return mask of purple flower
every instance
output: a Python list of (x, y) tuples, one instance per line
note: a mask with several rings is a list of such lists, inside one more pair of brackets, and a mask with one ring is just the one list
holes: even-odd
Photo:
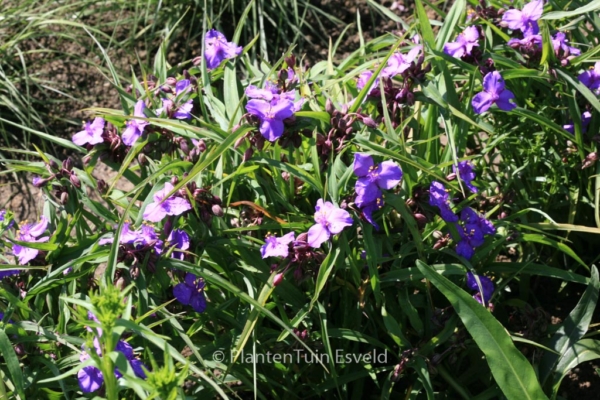
[(474, 171), (474, 166), (468, 161), (463, 161), (458, 163), (458, 166), (454, 165), (453, 167), (454, 173), (458, 173), (460, 178), (471, 192), (476, 193), (478, 192), (478, 189), (470, 183), (477, 177)]
[(183, 251), (172, 251), (171, 257), (177, 259), (184, 260), (185, 253), (181, 252), (190, 248), (190, 238), (188, 234), (184, 230), (176, 229), (172, 230), (167, 240), (171, 246), (175, 244), (175, 249), (182, 250)]
[(600, 61), (598, 61), (593, 68), (582, 73), (577, 77), (581, 82), (592, 91), (597, 91), (600, 87)]
[(316, 211), (314, 218), (316, 224), (311, 227), (308, 232), (308, 243), (311, 247), (316, 248), (320, 247), (322, 243), (329, 239), (333, 235), (340, 233), (346, 226), (350, 226), (353, 224), (353, 220), (348, 212), (335, 206), (330, 202), (323, 202), (323, 199), (318, 199), (316, 206)]
[(104, 382), (103, 374), (99, 369), (93, 366), (86, 366), (78, 371), (77, 377), (80, 389), (85, 393), (90, 393), (99, 390)]
[(483, 82), (483, 91), (475, 95), (472, 100), (472, 105), (476, 114), (481, 114), (487, 110), (495, 103), (502, 110), (509, 111), (517, 107), (515, 104), (510, 101), (514, 99), (514, 94), (510, 91), (505, 89), (504, 81), (501, 76), (496, 70), (485, 75)]
[(278, 238), (273, 235), (266, 236), (265, 243), (261, 248), (261, 254), (263, 259), (269, 257), (288, 257), (289, 251), (289, 244), (295, 240), (295, 232), (291, 232), (279, 238)]
[(277, 102), (254, 99), (248, 101), (246, 108), (249, 113), (255, 115), (260, 121), (260, 133), (268, 140), (273, 142), (283, 135), (284, 129), (283, 119), (289, 118), (294, 114), (295, 108), (294, 103), (287, 99), (281, 98)]
[(202, 279), (198, 279), (194, 274), (187, 273), (184, 282), (176, 285), (173, 290), (173, 294), (178, 301), (185, 305), (190, 305), (196, 312), (201, 313), (206, 309), (206, 301), (204, 293), (205, 283)]
[(213, 69), (218, 67), (223, 60), (233, 58), (240, 54), (242, 51), (242, 47), (232, 42), (228, 42), (225, 36), (221, 33), (213, 29), (212, 29), (205, 34), (205, 56), (208, 69)]
[[(20, 270), (8, 269), (0, 269), (0, 280), (10, 276), (17, 275), (20, 273)], [(1, 321), (1, 317), (0, 319)]]
[[(143, 120), (133, 119), (126, 122), (126, 129), (123, 131), (122, 136), (123, 143), (128, 146), (132, 146), (142, 134), (145, 128), (148, 124), (148, 122)], [(144, 111), (146, 107), (144, 100), (139, 100), (136, 104), (134, 108), (134, 117), (146, 118)]]
[[(17, 240), (24, 242), (37, 243), (47, 242), (50, 238), (47, 236), (39, 238), (47, 229), (49, 221), (43, 214), (40, 220), (37, 224), (26, 224), (21, 227), (17, 236)], [(30, 248), (16, 244), (13, 247), (13, 253), (18, 259), (20, 264), (23, 265), (34, 259), (39, 254), (39, 250)]]
[[(481, 285), (481, 292), (476, 280), (475, 275), (468, 271), (467, 276), (467, 287), (472, 290), (479, 292), (473, 296), (479, 303), (483, 304), (487, 304), (491, 298), (495, 289), (494, 285), (490, 278), (484, 276), (478, 275), (479, 281)], [(481, 297), (483, 293), (483, 302)]]
[(487, 220), (483, 215), (481, 215), (471, 208), (467, 207), (461, 211), (461, 219), (465, 224), (465, 228), (471, 231), (476, 230), (482, 233), (482, 235), (491, 235), (497, 231), (491, 221)]
[[(373, 74), (373, 72), (368, 70), (364, 71), (359, 75), (358, 80), (356, 86), (358, 90), (362, 90), (366, 85), (371, 78)], [(379, 78), (376, 78), (371, 87), (369, 90), (369, 95), (373, 95), (376, 90), (379, 86)]]
[(372, 214), (380, 209), (384, 206), (384, 201), (382, 197), (378, 197), (373, 201), (369, 203), (361, 205), (361, 210), (362, 214), (367, 221), (378, 231), (380, 228), (378, 224), (375, 221)]
[(461, 58), (465, 55), (471, 55), (472, 50), (474, 46), (478, 46), (479, 32), (476, 26), (468, 26), (462, 33), (458, 35), (456, 42), (450, 42), (444, 45), (444, 51), (445, 53), (457, 58)]
[[(193, 100), (191, 99), (178, 106), (175, 111), (172, 115), (173, 118), (180, 119), (187, 119), (191, 117), (191, 112), (193, 108)], [(185, 79), (177, 81), (176, 86), (176, 97), (178, 97), (185, 93), (189, 91), (191, 87), (191, 83), (189, 79)], [(175, 106), (174, 100), (168, 99), (162, 99), (162, 105), (164, 106), (156, 110), (156, 115), (160, 116), (164, 111), (169, 115)]]
[(536, 21), (542, 16), (543, 10), (543, 0), (534, 0), (524, 6), (523, 10), (513, 9), (507, 11), (503, 14), (502, 21), (510, 30), (521, 30), (525, 36), (535, 35), (539, 33), (539, 27)]
[(366, 154), (359, 153), (355, 153), (354, 166), (353, 164), (354, 172), (359, 178), (355, 186), (357, 197), (355, 202), (359, 207), (375, 201), (382, 196), (380, 189), (384, 189), (388, 190), (393, 188), (402, 180), (402, 172), (399, 166), (394, 161), (386, 161), (378, 165), (375, 165), (372, 157)]
[(77, 145), (81, 146), (88, 143), (93, 145), (103, 143), (104, 139), (102, 137), (105, 125), (105, 119), (97, 117), (91, 122), (86, 122), (84, 130), (77, 133), (72, 137), (72, 141)]
[(562, 51), (564, 56), (567, 57), (571, 55), (573, 56), (577, 56), (581, 54), (581, 52), (579, 49), (572, 47), (567, 44), (568, 40), (566, 39), (566, 35), (562, 32), (557, 32), (555, 36), (552, 39), (552, 43), (555, 52), (557, 56), (562, 49)]
[[(590, 112), (586, 111), (581, 115), (581, 127), (582, 133), (586, 133), (588, 127), (591, 121), (592, 115)], [(572, 121), (568, 124), (563, 126), (564, 129), (572, 134), (574, 134), (574, 125)]]
[(440, 210), (441, 216), (444, 221), (449, 222), (458, 222), (458, 217), (452, 210), (450, 204), (449, 195), (444, 186), (440, 183), (436, 181), (433, 181), (430, 186), (430, 191), (429, 204), (438, 207)]
[(408, 69), (419, 54), (423, 46), (418, 45), (420, 46), (416, 46), (405, 55), (401, 53), (394, 53), (389, 59), (387, 65), (381, 72), (381, 76), (388, 78), (392, 78), (396, 75), (401, 74)]
[(0, 222), (3, 222), (5, 219), (6, 214), (6, 210), (0, 210)]
[(172, 196), (164, 201), (165, 196), (173, 190), (173, 186), (170, 182), (166, 182), (164, 188), (153, 195), (154, 202), (147, 205), (143, 215), (144, 220), (147, 220), (153, 222), (158, 222), (165, 218), (168, 215), (177, 216), (191, 209), (192, 207), (188, 200), (181, 197)]

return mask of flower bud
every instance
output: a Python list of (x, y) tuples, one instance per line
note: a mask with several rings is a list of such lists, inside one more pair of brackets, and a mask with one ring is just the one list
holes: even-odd
[(60, 202), (62, 205), (66, 205), (68, 203), (69, 197), (67, 192), (62, 192), (60, 196)]
[(179, 178), (176, 176), (172, 176), (171, 181), (171, 183), (174, 187), (179, 182)]
[(377, 124), (371, 117), (367, 116), (363, 116), (362, 118), (362, 122), (367, 126), (372, 128), (376, 128), (377, 126)]
[(104, 180), (100, 179), (97, 182), (97, 190), (102, 193), (106, 193), (105, 192), (107, 188), (107, 184)]
[(236, 149), (246, 140), (246, 136), (245, 135), (236, 140), (236, 142), (234, 144), (234, 149)]
[(206, 144), (204, 140), (202, 139), (200, 139), (197, 144), (197, 147), (200, 152), (205, 152), (206, 150)]
[(202, 63), (203, 59), (201, 56), (197, 56), (199, 57), (195, 57), (192, 61), (192, 62), (194, 66), (198, 66)]
[(302, 242), (307, 242), (308, 237), (308, 233), (304, 232), (300, 234), (299, 234), (297, 238), (297, 241)]
[(273, 282), (273, 286), (277, 286), (282, 283), (284, 275), (282, 274), (284, 273), (277, 273), (279, 274), (275, 275)]
[(420, 213), (415, 213), (413, 216), (419, 226), (420, 227), (424, 226), (427, 222), (427, 218), (422, 214)]
[(72, 184), (76, 187), (79, 188), (81, 187), (81, 183), (79, 179), (73, 171), (70, 175), (69, 179)]
[(68, 171), (71, 171), (73, 167), (73, 161), (70, 156), (65, 160), (63, 160), (62, 165), (62, 167)]
[(146, 155), (143, 153), (139, 153), (137, 157), (138, 162), (140, 166), (148, 165), (148, 161)]
[(224, 214), (221, 206), (217, 204), (213, 204), (211, 208), (213, 214), (218, 217), (222, 217), (223, 215)]
[(168, 77), (166, 80), (166, 84), (170, 86), (175, 86), (177, 82), (177, 79), (174, 77)]
[(456, 173), (450, 173), (450, 174), (446, 176), (446, 180), (451, 181), (455, 180), (457, 176)]
[(335, 108), (331, 99), (327, 98), (325, 108), (327, 112), (331, 115), (335, 110)]
[(183, 153), (187, 155), (188, 155), (190, 151), (188, 145), (187, 141), (186, 140), (182, 140), (179, 142), (179, 146)]
[(432, 235), (434, 238), (439, 240), (440, 239), (444, 237), (443, 233), (441, 231), (437, 230), (433, 232)]
[(215, 195), (213, 195), (212, 202), (214, 204), (222, 205), (222, 201), (220, 197)]
[(245, 162), (249, 160), (252, 156), (254, 151), (253, 148), (248, 148), (245, 152), (243, 156), (243, 160), (241, 161)]

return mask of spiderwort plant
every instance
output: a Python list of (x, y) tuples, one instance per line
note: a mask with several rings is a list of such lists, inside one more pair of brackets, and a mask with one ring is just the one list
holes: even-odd
[(479, 31), (477, 26), (469, 26), (461, 33), (457, 37), (456, 42), (450, 42), (444, 45), (444, 51), (445, 53), (457, 58), (461, 58), (466, 55), (466, 56), (470, 56), (472, 52), (474, 47), (479, 46), (478, 39), (479, 41)]
[(234, 58), (242, 52), (242, 47), (232, 42), (228, 42), (224, 34), (214, 29), (212, 29), (205, 34), (205, 55), (206, 65), (208, 69), (213, 69), (218, 67), (224, 60)]
[(347, 211), (337, 207), (330, 202), (324, 202), (323, 199), (319, 199), (315, 207), (316, 211), (314, 217), (316, 224), (309, 229), (307, 243), (314, 248), (319, 248), (325, 241), (329, 240), (332, 236), (340, 233), (346, 227), (353, 225), (353, 219)]
[[(25, 224), (20, 227), (16, 239), (22, 242), (39, 243), (47, 242), (51, 238), (48, 236), (41, 237), (47, 229), (49, 224), (49, 221), (46, 216), (42, 215), (38, 223)], [(37, 257), (39, 253), (39, 250), (25, 246), (26, 245), (13, 244), (13, 252), (20, 264), (25, 265)]]
[(501, 110), (510, 111), (517, 107), (512, 101), (513, 101), (515, 97), (513, 93), (505, 88), (505, 84), (503, 78), (496, 70), (485, 75), (483, 79), (483, 91), (475, 95), (472, 100), (472, 105), (475, 113), (480, 114), (486, 111), (495, 103)]

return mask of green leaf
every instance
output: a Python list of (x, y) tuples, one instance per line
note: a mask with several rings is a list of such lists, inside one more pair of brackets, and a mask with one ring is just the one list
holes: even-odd
[(532, 367), (524, 356), (514, 345), (510, 337), (503, 326), (499, 323), (487, 309), (480, 304), (469, 294), (439, 274), (429, 266), (418, 260), (417, 265), (419, 270), (450, 302), (478, 346), (485, 355), (494, 379), (504, 394), (509, 400), (538, 399), (547, 399), (539, 383)]
[(582, 14), (592, 12), (600, 9), (600, 0), (594, 0), (588, 4), (572, 11), (560, 11), (550, 12), (542, 16), (540, 19), (545, 20), (554, 20), (572, 17)]
[(319, 271), (316, 282), (315, 288), (315, 292), (311, 301), (310, 310), (317, 301), (320, 294), (322, 290), (325, 286), (328, 281), (330, 275), (332, 271), (336, 261), (341, 251), (340, 247), (335, 247), (335, 250), (330, 251), (325, 259), (320, 266)]
[(563, 354), (559, 363), (556, 368), (554, 377), (553, 388), (553, 397), (556, 397), (561, 381), (571, 369), (584, 362), (594, 360), (600, 358), (600, 341), (591, 339), (582, 339), (576, 343)]
[(554, 335), (548, 346), (560, 354), (545, 353), (540, 362), (539, 370), (541, 383), (545, 383), (550, 376), (555, 365), (563, 363), (562, 357), (581, 339), (586, 332), (592, 319), (593, 314), (598, 300), (600, 289), (600, 283), (598, 279), (598, 271), (596, 267), (592, 265), (590, 282), (578, 303), (566, 319), (561, 327)]
[(21, 399), (25, 399), (23, 374), (17, 356), (9, 339), (4, 329), (0, 327), (0, 353), (5, 361), (13, 383)]
[(415, 3), (416, 11), (424, 42), (432, 49), (435, 49), (435, 37), (428, 17), (421, 0), (416, 0)]

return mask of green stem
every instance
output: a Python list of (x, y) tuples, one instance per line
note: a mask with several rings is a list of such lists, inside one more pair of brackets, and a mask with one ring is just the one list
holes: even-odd
[(105, 335), (103, 335), (105, 339), (105, 346), (103, 356), (103, 368), (104, 380), (106, 387), (106, 396), (108, 400), (118, 400), (118, 395), (117, 384), (116, 379), (114, 373), (114, 366), (110, 357), (108, 356), (114, 347), (112, 341), (112, 333), (105, 331)]
[(473, 397), (466, 391), (466, 389), (461, 386), (450, 374), (441, 363), (440, 365), (436, 365), (436, 368), (442, 378), (447, 381), (460, 396), (465, 399), (469, 400)]

